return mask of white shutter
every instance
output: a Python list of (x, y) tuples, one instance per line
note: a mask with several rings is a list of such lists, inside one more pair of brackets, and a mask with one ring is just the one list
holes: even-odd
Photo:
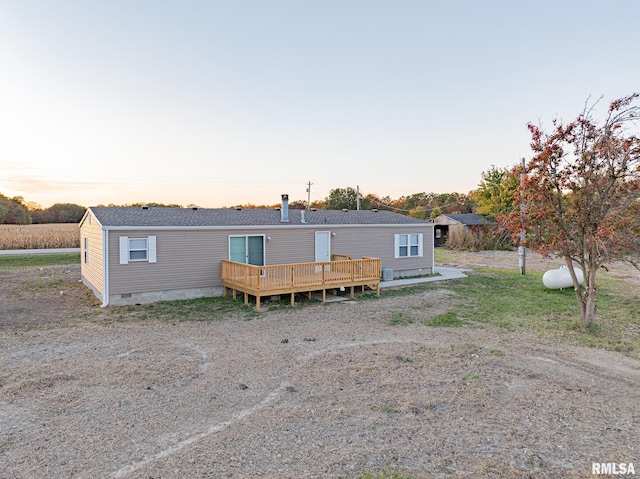
[(423, 256), (423, 235), (424, 234), (420, 233), (418, 235), (418, 256), (421, 257)]
[(122, 235), (119, 239), (119, 248), (120, 264), (128, 264), (129, 260), (129, 252), (128, 237)]
[(149, 236), (148, 239), (148, 253), (149, 263), (156, 263), (157, 261), (156, 237), (157, 236)]
[(399, 234), (395, 234), (394, 237), (394, 258), (399, 258), (399, 245), (400, 241), (399, 239), (400, 235)]

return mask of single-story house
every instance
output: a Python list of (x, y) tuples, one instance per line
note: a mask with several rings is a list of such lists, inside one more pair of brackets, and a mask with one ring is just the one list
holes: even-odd
[(381, 258), (382, 271), (395, 278), (433, 273), (433, 223), (386, 211), (368, 210), (289, 210), (287, 196), (283, 195), (282, 207), (277, 209), (132, 207), (89, 207), (80, 223), (82, 280), (102, 302), (102, 306), (148, 303), (157, 301), (223, 295), (222, 276), (222, 259), (259, 266), (309, 262), (330, 261), (333, 254), (348, 255), (352, 258), (370, 257)]
[(484, 231), (491, 227), (494, 223), (477, 214), (441, 214), (433, 220), (435, 224), (434, 229), (435, 241), (434, 239), (435, 246), (441, 246), (446, 243), (448, 238), (462, 237), (468, 232), (475, 232)]

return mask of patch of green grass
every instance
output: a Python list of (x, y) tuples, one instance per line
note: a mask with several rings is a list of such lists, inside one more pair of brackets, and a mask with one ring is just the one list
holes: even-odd
[[(491, 269), (480, 269), (468, 273), (468, 277), (464, 279), (422, 284), (400, 289), (385, 291), (382, 296), (406, 296), (433, 291), (447, 290), (455, 294), (448, 296), (449, 312), (429, 319), (418, 311), (412, 315), (415, 322), (433, 326), (451, 327), (483, 323), (497, 326), (509, 331), (527, 330), (560, 341), (568, 341), (587, 346), (622, 352), (640, 359), (640, 293), (621, 280), (603, 277), (598, 278), (600, 289), (597, 301), (597, 325), (588, 326), (582, 323), (575, 294), (571, 288), (562, 290), (549, 290), (543, 286), (541, 272), (530, 272), (521, 276), (519, 272)], [(401, 324), (402, 317), (393, 315), (394, 322)], [(456, 253), (447, 250), (452, 256)]]
[(425, 321), (426, 325), (434, 327), (460, 327), (465, 325), (465, 322), (457, 318), (457, 313), (454, 311), (449, 311), (449, 312), (437, 315)]
[(470, 381), (479, 379), (479, 375), (471, 373), (463, 375), (462, 380), (465, 381)]
[(205, 297), (187, 300), (166, 301), (143, 305), (111, 307), (115, 319), (126, 320), (130, 319), (147, 320), (152, 319), (166, 321), (208, 321), (224, 319), (234, 313), (242, 315), (247, 319), (253, 319), (259, 315), (251, 305), (245, 305), (242, 301), (233, 299), (229, 297)]
[(20, 289), (27, 290), (38, 290), (40, 291), (48, 289), (59, 289), (63, 283), (62, 279), (58, 278), (35, 278), (33, 279), (25, 280), (20, 283)]
[(394, 312), (391, 317), (387, 324), (391, 326), (406, 325), (414, 323), (414, 318), (402, 312)]
[(20, 255), (0, 256), (0, 269), (37, 267), (63, 265), (80, 264), (80, 253), (57, 253), (55, 254), (38, 254)]
[(542, 273), (532, 271), (523, 276), (516, 272), (486, 269), (470, 272), (465, 280), (441, 283), (436, 286), (457, 293), (450, 299), (454, 311), (474, 321), (496, 325), (511, 331), (527, 330), (563, 341), (573, 341), (583, 345), (618, 351), (640, 358), (640, 311), (637, 305), (640, 300), (640, 294), (619, 280), (599, 277), (600, 291), (598, 296), (597, 325), (586, 326), (581, 322), (576, 298), (572, 289), (550, 290), (542, 285)]
[(378, 407), (379, 410), (385, 413), (393, 413), (397, 412), (397, 410), (391, 406), (386, 404), (379, 404)]
[(500, 357), (504, 355), (503, 351), (496, 349), (490, 349), (489, 352), (491, 354), (495, 356), (496, 356)]
[(33, 278), (21, 281), (12, 291), (12, 293), (20, 296), (29, 295), (33, 296), (45, 293), (49, 290), (53, 290), (57, 292), (61, 288), (63, 287), (63, 280), (59, 278), (49, 278), (43, 277), (41, 278)]
[[(270, 311), (286, 309), (292, 308), (289, 294), (274, 295), (280, 299), (273, 300), (268, 296), (262, 298), (261, 303), (261, 311), (263, 309)], [(307, 293), (299, 293), (295, 295), (295, 303), (294, 308), (303, 308), (310, 305), (319, 303), (314, 299), (308, 297)], [(250, 296), (250, 301), (255, 307), (255, 297)], [(325, 303), (327, 306), (329, 303)]]
[(455, 264), (457, 261), (456, 257), (458, 252), (445, 247), (438, 247), (434, 249), (434, 259), (436, 264), (441, 264), (446, 263)]
[[(419, 293), (426, 291), (439, 289), (439, 283), (422, 283), (412, 286), (408, 286), (400, 288), (395, 289), (391, 289), (382, 291), (380, 297), (400, 297), (413, 295)], [(366, 300), (366, 295), (362, 295), (358, 297)], [(374, 293), (371, 297), (374, 298), (378, 298)]]

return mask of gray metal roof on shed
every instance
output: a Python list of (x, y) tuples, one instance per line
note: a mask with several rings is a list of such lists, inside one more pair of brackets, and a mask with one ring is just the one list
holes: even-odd
[(305, 210), (305, 223), (302, 223), (301, 210), (289, 209), (289, 222), (281, 222), (281, 211), (274, 209), (242, 209), (230, 208), (212, 209), (200, 208), (196, 209), (184, 208), (154, 207), (145, 208), (137, 207), (91, 207), (90, 209), (98, 221), (105, 227), (176, 227), (253, 226), (300, 225), (304, 224), (313, 225), (390, 225), (413, 224), (430, 224), (429, 222), (387, 211), (362, 210), (358, 211), (352, 210), (347, 211), (337, 210)]
[(464, 225), (470, 226), (479, 225), (488, 225), (493, 223), (480, 215), (476, 214), (442, 214), (445, 216)]

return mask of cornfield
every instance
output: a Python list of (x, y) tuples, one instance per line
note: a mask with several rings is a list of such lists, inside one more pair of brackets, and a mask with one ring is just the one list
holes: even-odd
[(17, 249), (67, 248), (76, 248), (80, 247), (79, 225), (75, 223), (65, 223), (63, 224), (46, 224), (24, 225), (0, 225), (0, 250)]

